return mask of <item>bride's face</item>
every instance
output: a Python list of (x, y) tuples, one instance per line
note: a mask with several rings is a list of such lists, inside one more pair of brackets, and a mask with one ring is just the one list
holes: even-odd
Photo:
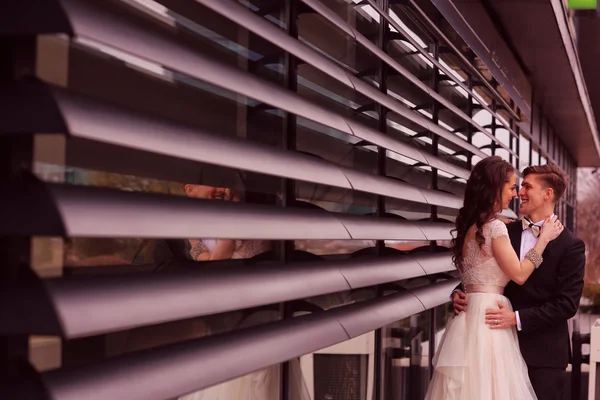
[(509, 206), (511, 200), (517, 197), (516, 176), (514, 173), (510, 173), (508, 176), (506, 181), (503, 186), (502, 191), (502, 209), (507, 209)]

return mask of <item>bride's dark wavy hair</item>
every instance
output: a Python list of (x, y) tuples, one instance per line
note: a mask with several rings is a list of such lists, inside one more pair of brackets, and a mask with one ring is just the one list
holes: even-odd
[(475, 224), (477, 228), (476, 235), (476, 240), (480, 247), (485, 243), (483, 232), (484, 224), (494, 218), (496, 205), (502, 201), (502, 192), (503, 186), (507, 181), (510, 173), (514, 173), (514, 167), (500, 157), (492, 156), (481, 160), (473, 169), (467, 182), (463, 206), (459, 211), (453, 232), (457, 232), (451, 244), (453, 254), (452, 259), (457, 268), (462, 269), (463, 257), (462, 253), (466, 235), (470, 227)]

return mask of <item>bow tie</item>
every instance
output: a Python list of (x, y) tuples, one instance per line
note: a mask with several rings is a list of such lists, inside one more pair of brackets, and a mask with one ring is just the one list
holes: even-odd
[(525, 217), (522, 220), (522, 222), (523, 230), (530, 229), (535, 237), (539, 237), (541, 227), (539, 226), (534, 224), (529, 218)]

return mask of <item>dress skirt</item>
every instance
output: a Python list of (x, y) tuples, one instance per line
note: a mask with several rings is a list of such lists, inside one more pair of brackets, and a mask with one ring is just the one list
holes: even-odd
[(503, 295), (491, 293), (468, 293), (467, 298), (468, 304), (467, 311), (460, 314), (449, 321), (433, 361), (434, 373), (425, 398), (427, 400), (538, 400), (529, 379), (527, 367), (521, 355), (517, 336), (516, 328), (504, 329), (491, 329), (485, 322), (485, 314), (487, 309), (498, 309), (497, 301), (501, 301), (512, 311), (511, 302)]

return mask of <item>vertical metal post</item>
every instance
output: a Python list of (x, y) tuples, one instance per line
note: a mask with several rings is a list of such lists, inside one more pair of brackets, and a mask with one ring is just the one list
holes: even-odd
[[(516, 169), (520, 171), (521, 167), (520, 149), (521, 143), (521, 129), (519, 125), (515, 124), (516, 125), (516, 129), (515, 130), (517, 134), (516, 143), (516, 155), (517, 159), (516, 164), (517, 164)], [(518, 213), (520, 206), (520, 197), (516, 198), (515, 206), (515, 210), (514, 210), (517, 215), (520, 213)], [(516, 111), (519, 118), (521, 118), (521, 110), (518, 106)]]
[[(521, 170), (521, 156), (520, 152), (521, 146), (521, 137), (520, 126), (517, 125), (516, 128), (517, 137), (516, 142), (517, 164), (517, 169)], [(517, 114), (520, 118), (521, 116), (521, 109), (517, 107)]]
[[(439, 92), (439, 87), (440, 77), (438, 68), (435, 65), (433, 68), (431, 86), (435, 92)], [(432, 103), (431, 115), (432, 113), (432, 122), (437, 125), (439, 122), (439, 116), (440, 106), (438, 102), (434, 100)], [(439, 136), (432, 133), (430, 135), (432, 142), (432, 152), (433, 156), (438, 157), (438, 152)], [(438, 189), (438, 170), (432, 167), (432, 176), (431, 185), (432, 189)], [(435, 42), (430, 47), (434, 58), (438, 61), (440, 45), (439, 42)], [(431, 218), (434, 222), (438, 217), (437, 213), (438, 211), (437, 206), (431, 206)], [(432, 247), (436, 245), (435, 241), (432, 241)]]
[[(377, 70), (377, 80), (379, 84), (379, 90), (387, 96), (387, 65), (381, 60), (379, 60)], [(378, 44), (383, 51), (387, 53), (387, 33), (388, 25), (386, 20), (382, 18), (382, 22), (379, 24), (378, 39)], [(388, 110), (381, 104), (377, 104), (377, 113), (379, 117), (378, 124), (378, 130), (384, 133), (387, 132), (387, 114)], [(386, 166), (386, 149), (382, 147), (378, 147), (378, 158), (377, 171), (378, 175), (383, 176), (387, 175)], [(384, 217), (386, 210), (384, 196), (377, 196), (377, 217)], [(385, 242), (381, 240), (377, 240), (377, 250), (382, 251), (385, 247)], [(386, 13), (388, 8), (387, 0), (379, 0)]]
[(532, 165), (533, 160), (532, 159), (533, 144), (534, 130), (534, 120), (536, 113), (535, 107), (536, 108), (534, 101), (533, 103), (533, 94), (532, 96), (532, 101), (530, 127), (530, 138), (529, 145), (528, 158), (526, 164), (528, 166)]
[[(511, 165), (515, 166), (516, 165), (515, 169), (519, 171), (519, 128), (511, 114), (509, 118), (509, 127), (511, 131), (509, 134), (509, 147), (511, 151), (515, 151), (516, 155), (511, 154), (510, 152), (509, 157)], [(518, 197), (512, 200), (512, 208), (514, 212), (518, 214), (518, 205), (519, 199)], [(511, 109), (514, 109), (514, 103), (513, 99), (510, 99), (510, 105)], [(512, 132), (515, 132), (517, 136), (515, 137)], [(520, 112), (517, 108), (517, 114)]]
[(553, 135), (553, 143), (552, 156), (555, 161), (556, 161), (557, 154), (557, 150), (558, 144), (557, 145), (558, 140), (558, 136), (555, 131)]
[[(429, 345), (428, 368), (429, 377), (433, 377), (433, 358), (436, 347), (435, 338), (437, 330), (436, 323), (436, 308), (434, 307), (429, 312)], [(435, 92), (439, 92), (440, 75), (437, 67), (433, 66), (431, 86)], [(435, 99), (432, 103), (431, 115), (432, 113), (432, 122), (437, 125), (439, 121), (439, 117), (440, 105)], [(432, 153), (436, 158), (438, 155), (438, 150), (439, 138), (436, 134), (431, 134), (432, 144)], [(440, 45), (437, 41), (430, 45), (430, 50), (434, 58), (438, 61), (440, 50)], [(438, 187), (438, 169), (432, 169), (431, 188), (437, 191)], [(436, 222), (438, 218), (438, 210), (437, 206), (431, 206), (431, 214), (430, 218), (432, 222)], [(430, 241), (430, 251), (435, 253), (437, 246), (437, 241)]]
[[(467, 98), (468, 102), (467, 107), (467, 115), (469, 118), (473, 118), (473, 98), (472, 94), (474, 85), (473, 84), (473, 78), (469, 73), (467, 80), (467, 85), (469, 89), (468, 97)], [(473, 136), (474, 132), (473, 127), (470, 123), (467, 126), (467, 130), (466, 132), (468, 143), (473, 144)], [(471, 152), (467, 152), (467, 160), (469, 171), (473, 166), (473, 155)], [(474, 56), (471, 52), (471, 62), (475, 61), (474, 60)]]
[[(542, 163), (542, 159), (543, 155), (542, 154), (544, 150), (543, 151), (544, 132), (544, 125), (543, 121), (545, 120), (545, 118), (541, 119), (540, 126), (540, 137), (539, 141), (538, 160), (539, 158), (538, 164), (541, 165)], [(548, 126), (548, 122), (546, 118), (546, 128)]]
[(577, 234), (578, 221), (577, 214), (576, 210), (577, 210), (577, 174), (577, 170), (576, 165), (574, 161), (572, 161), (572, 170), (570, 180), (572, 183), (572, 203), (574, 208), (573, 217), (573, 223), (572, 225), (574, 234)]
[[(558, 155), (556, 161), (558, 168), (562, 168), (563, 163), (562, 161), (563, 151), (563, 147), (561, 142), (559, 142), (558, 151)], [(558, 217), (560, 219), (564, 221), (564, 219), (562, 213), (562, 207), (563, 199), (562, 199), (556, 204), (555, 208), (556, 207), (554, 211)]]
[[(21, 171), (31, 169), (33, 156), (33, 135), (20, 133), (0, 135), (0, 181), (19, 180)], [(31, 237), (24, 237), (2, 236), (0, 240), (0, 281), (2, 285), (14, 285), (16, 281), (23, 278), (24, 269), (29, 268), (31, 247)], [(0, 367), (3, 372), (0, 381), (6, 378), (8, 383), (21, 373), (17, 367), (22, 361), (27, 361), (29, 352), (28, 335), (12, 335), (10, 336), (0, 336)], [(0, 304), (0, 307), (8, 307), (8, 304)]]
[[(285, 112), (283, 120), (284, 125), (283, 130), (283, 140), (282, 145), (287, 150), (296, 150), (296, 140), (297, 118), (295, 114), (289, 112)], [(285, 51), (283, 60), (285, 69), (284, 80), (284, 86), (290, 91), (297, 92), (297, 72), (298, 65), (296, 57)], [(298, 38), (298, 8), (297, 1), (293, 0), (285, 0), (284, 16), (288, 35), (293, 38)], [(284, 183), (283, 202), (282, 206), (286, 206), (295, 200), (295, 180), (285, 178)]]
[[(510, 114), (509, 119), (509, 126), (510, 130), (509, 135), (509, 147), (512, 152), (514, 149), (514, 136), (512, 132), (515, 131), (514, 126), (515, 126), (514, 121), (512, 114)], [(514, 164), (514, 157), (512, 153), (509, 153), (509, 161), (513, 166)], [(511, 98), (510, 101), (510, 106), (512, 110), (514, 107), (514, 102)], [(518, 153), (517, 156), (518, 158)]]
[(553, 131), (552, 125), (549, 123), (547, 127), (547, 137), (546, 146), (547, 162), (549, 162), (549, 159), (552, 157), (551, 152), (552, 137)]
[(581, 375), (582, 355), (582, 351), (581, 334), (579, 328), (579, 322), (576, 318), (573, 321), (572, 346), (572, 361), (571, 384), (571, 399), (581, 399)]
[[(566, 199), (564, 198), (560, 200), (561, 204), (560, 212), (559, 216), (562, 221), (566, 221), (566, 210), (567, 212), (566, 203)], [(568, 151), (566, 147), (567, 146), (563, 146), (563, 155), (562, 162), (559, 166), (565, 171), (566, 167), (568, 156)]]
[[(297, 119), (295, 114), (285, 111), (283, 119), (283, 136), (282, 145), (285, 150), (296, 150), (296, 139)], [(296, 57), (285, 51), (283, 58), (284, 70), (284, 85), (286, 89), (293, 92), (297, 92), (297, 71), (298, 65)], [(286, 0), (283, 9), (283, 18), (285, 22), (288, 35), (293, 38), (298, 39), (298, 5), (296, 0)], [(292, 398), (291, 387), (291, 374), (290, 361), (285, 361), (282, 365), (280, 373), (280, 394), (279, 398), (282, 400), (288, 400)], [(296, 182), (292, 179), (283, 179), (282, 183), (281, 206), (286, 208), (296, 200)], [(289, 263), (294, 249), (294, 242), (289, 240), (281, 242), (280, 253), (280, 259), (285, 263)], [(292, 316), (288, 306), (285, 302), (280, 305), (280, 314), (282, 319), (292, 318)]]
[[(497, 103), (495, 99), (492, 99), (491, 107), (493, 112), (492, 111), (491, 130), (492, 135), (496, 140), (496, 132), (497, 126), (496, 117), (497, 107)], [(492, 155), (496, 155), (496, 148), (498, 147), (495, 141), (493, 140), (491, 144), (491, 153)], [(493, 88), (496, 90), (497, 88), (498, 87)]]
[[(374, 333), (374, 400), (383, 400), (383, 379), (384, 375), (383, 366), (383, 331), (380, 327)], [(387, 65), (380, 59), (377, 68), (377, 79), (380, 91), (387, 96)], [(380, 48), (387, 53), (388, 28), (388, 24), (386, 20), (382, 18), (379, 25), (378, 36), (377, 41)], [(377, 172), (379, 176), (387, 176), (386, 166), (387, 154), (386, 148), (378, 147), (377, 166)], [(378, 128), (380, 132), (387, 133), (387, 110), (382, 104), (377, 104), (378, 124)], [(384, 218), (386, 212), (385, 197), (377, 195), (377, 208), (376, 212), (378, 218)], [(384, 256), (385, 246), (385, 240), (378, 240), (376, 243), (376, 250), (379, 257)], [(389, 7), (389, 0), (379, 0), (379, 4), (387, 14)], [(377, 295), (382, 297), (383, 291), (378, 287)]]
[[(33, 133), (13, 133), (0, 136), (0, 181), (14, 181), (22, 179), (22, 171), (32, 171), (33, 165)], [(8, 81), (13, 80), (23, 75), (31, 74), (35, 71), (36, 41), (35, 37), (13, 37), (0, 39), (0, 57), (3, 61), (0, 65), (0, 80)], [(3, 236), (0, 241), (0, 285), (14, 285), (16, 281), (23, 279), (25, 270), (29, 268), (31, 248), (31, 237)], [(0, 339), (0, 370), (4, 372), (0, 376), (0, 386), (9, 385), (19, 381), (28, 373), (29, 335), (2, 335)], [(8, 304), (0, 304), (0, 307), (8, 307)]]
[[(572, 347), (572, 355), (571, 392), (571, 399), (576, 400), (581, 399), (582, 383), (582, 374), (581, 370), (582, 364), (590, 364), (590, 358), (589, 354), (584, 355), (582, 352), (582, 346), (585, 344), (590, 345), (590, 334), (581, 334), (578, 319), (573, 319)], [(590, 379), (595, 379), (595, 377), (590, 376)]]

